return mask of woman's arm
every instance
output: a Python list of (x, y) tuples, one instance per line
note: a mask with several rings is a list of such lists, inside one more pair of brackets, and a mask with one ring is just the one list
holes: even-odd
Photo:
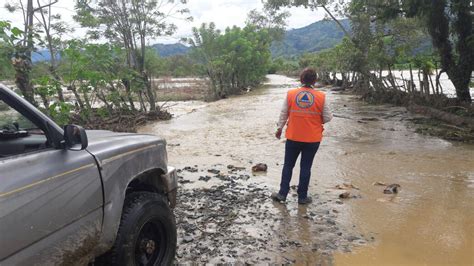
[(286, 124), (288, 119), (288, 103), (287, 96), (286, 96), (281, 109), (279, 119), (277, 125), (277, 132), (276, 130), (275, 137), (280, 140), (282, 132), (283, 128)]
[(280, 130), (282, 130), (284, 126), (285, 126), (288, 119), (288, 101), (287, 96), (286, 96), (281, 109), (279, 119), (277, 124), (277, 128)]
[(327, 100), (327, 97), (326, 97), (323, 108), (323, 123), (326, 123), (332, 120), (333, 116), (330, 105)]

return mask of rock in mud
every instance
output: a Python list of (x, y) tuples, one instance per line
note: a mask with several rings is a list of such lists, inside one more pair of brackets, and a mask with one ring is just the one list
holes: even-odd
[(352, 235), (352, 236), (347, 237), (347, 240), (351, 242), (361, 239), (359, 237), (355, 236)]
[(195, 173), (193, 172), (198, 172), (198, 169), (194, 167), (193, 167), (188, 166), (184, 168), (184, 170), (190, 172)]
[(187, 235), (183, 237), (183, 242), (185, 243), (189, 243), (193, 241), (195, 239), (191, 236)]
[(179, 184), (183, 184), (194, 183), (192, 181), (183, 179), (179, 179), (178, 182)]
[(216, 175), (220, 173), (220, 170), (214, 169), (211, 169), (207, 170), (209, 173), (216, 174)]
[(239, 175), (238, 179), (243, 180), (245, 181), (250, 179), (250, 176), (248, 175)]
[(398, 184), (390, 184), (392, 185), (388, 185), (384, 190), (383, 193), (386, 194), (397, 194), (401, 188), (402, 187)]
[(260, 163), (256, 164), (256, 165), (252, 167), (252, 172), (266, 172), (268, 168), (266, 164), (262, 163)]
[(206, 182), (210, 180), (211, 178), (211, 176), (200, 176), (199, 179), (201, 181), (205, 181)]
[(343, 192), (345, 193), (341, 193), (339, 196), (339, 198), (343, 199), (347, 199), (352, 197), (350, 192)]

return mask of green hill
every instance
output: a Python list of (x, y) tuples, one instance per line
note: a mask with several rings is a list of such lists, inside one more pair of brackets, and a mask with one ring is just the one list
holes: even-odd
[[(288, 30), (283, 41), (279, 42), (274, 42), (271, 47), (271, 52), (274, 57), (293, 57), (308, 52), (314, 52), (333, 47), (341, 41), (344, 35), (342, 31), (334, 21), (318, 21), (314, 23), (302, 28)], [(184, 54), (188, 53), (190, 48), (180, 43), (172, 44), (162, 44), (158, 43), (151, 46), (158, 52), (158, 54), (162, 57)], [(350, 30), (349, 20), (341, 20), (341, 22), (347, 30)]]
[(153, 45), (152, 46), (158, 54), (162, 57), (167, 57), (175, 55), (187, 54), (190, 48), (180, 43), (170, 44), (162, 44), (158, 43)]
[[(271, 47), (271, 52), (274, 57), (293, 57), (308, 52), (316, 52), (328, 48), (330, 48), (339, 43), (344, 38), (344, 33), (334, 21), (322, 20), (324, 21), (318, 21), (302, 28), (296, 29), (288, 30), (283, 40), (279, 42), (274, 42)], [(350, 32), (350, 21), (346, 19), (340, 21), (343, 26)]]

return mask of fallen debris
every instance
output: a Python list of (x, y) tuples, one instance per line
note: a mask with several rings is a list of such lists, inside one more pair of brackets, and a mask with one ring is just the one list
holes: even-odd
[(386, 194), (397, 194), (401, 187), (399, 184), (390, 184), (392, 185), (388, 185), (384, 190), (383, 193)]
[(219, 174), (220, 172), (220, 170), (214, 169), (210, 169), (206, 171), (213, 174)]
[(351, 197), (351, 193), (349, 192), (343, 192), (345, 193), (341, 193), (339, 196), (339, 198), (343, 199), (347, 199)]
[(194, 167), (187, 166), (186, 168), (185, 166), (183, 170), (194, 173), (194, 172), (198, 172), (198, 169)]
[(206, 176), (208, 175), (204, 176), (200, 176), (199, 179), (201, 181), (203, 181), (208, 182), (211, 178), (211, 176)]
[(376, 181), (378, 182), (374, 182), (373, 185), (376, 186), (376, 185), (379, 186), (387, 186), (387, 184), (382, 182)]
[(262, 163), (258, 163), (258, 164), (252, 167), (252, 172), (266, 172), (268, 168), (266, 164)]
[(342, 185), (340, 184), (336, 185), (335, 188), (340, 190), (344, 190), (353, 189), (360, 190), (360, 188), (356, 186), (351, 183), (343, 183)]
[(239, 167), (232, 165), (227, 165), (227, 169), (232, 170), (238, 171), (242, 171), (246, 169), (245, 167)]
[(181, 145), (179, 143), (175, 144), (168, 143), (170, 144), (166, 144), (170, 147), (177, 147)]

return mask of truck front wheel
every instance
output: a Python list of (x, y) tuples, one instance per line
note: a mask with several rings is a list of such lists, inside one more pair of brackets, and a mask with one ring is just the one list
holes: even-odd
[(159, 265), (170, 265), (174, 258), (176, 249), (177, 237), (175, 218), (164, 196), (155, 193), (147, 192), (134, 192), (126, 197), (121, 222), (115, 243), (110, 253), (110, 260), (113, 265), (134, 265), (138, 266)]

